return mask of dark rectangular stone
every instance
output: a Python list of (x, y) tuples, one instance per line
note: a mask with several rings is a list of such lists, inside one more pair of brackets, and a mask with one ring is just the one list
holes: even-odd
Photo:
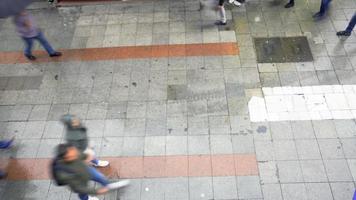
[(24, 85), (24, 77), (19, 76), (17, 77), (9, 77), (8, 79), (8, 83), (5, 89), (6, 90), (22, 90)]
[(313, 61), (313, 57), (306, 37), (291, 37), (287, 38), (281, 38), (282, 42), (282, 47), (286, 60), (286, 62), (300, 62)]
[(30, 77), (25, 77), (24, 80), (24, 84), (23, 89), (26, 90), (39, 89), (39, 88), (42, 83), (43, 76), (42, 78), (42, 76), (34, 76)]

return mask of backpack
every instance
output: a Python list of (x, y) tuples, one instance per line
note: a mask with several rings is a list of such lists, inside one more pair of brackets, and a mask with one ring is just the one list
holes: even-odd
[(58, 177), (58, 172), (65, 172), (70, 174), (74, 174), (74, 172), (69, 169), (68, 169), (62, 165), (58, 163), (59, 159), (58, 158), (54, 158), (56, 159), (53, 159), (50, 166), (51, 166), (51, 171), (52, 177), (54, 181), (57, 186), (63, 186), (68, 185), (65, 182)]

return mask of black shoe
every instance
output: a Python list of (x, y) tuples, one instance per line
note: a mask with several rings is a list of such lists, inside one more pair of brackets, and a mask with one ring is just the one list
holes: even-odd
[(0, 171), (0, 179), (5, 179), (6, 178), (8, 174), (6, 172)]
[(325, 13), (321, 13), (319, 12), (315, 14), (314, 13), (313, 18), (319, 18), (323, 16), (324, 14)]
[(55, 52), (52, 54), (50, 54), (50, 57), (57, 57), (62, 56), (62, 53), (60, 52)]
[(294, 6), (294, 3), (292, 2), (287, 3), (284, 7), (286, 8), (290, 8)]
[(345, 31), (340, 31), (335, 34), (338, 36), (350, 36), (351, 34), (351, 32)]
[(216, 25), (226, 25), (228, 23), (220, 21), (216, 21), (215, 24)]
[(36, 57), (32, 55), (25, 55), (26, 58), (32, 61), (37, 59), (36, 58)]

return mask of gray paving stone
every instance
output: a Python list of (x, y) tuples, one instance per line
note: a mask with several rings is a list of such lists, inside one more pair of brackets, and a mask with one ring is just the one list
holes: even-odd
[(270, 126), (273, 139), (293, 139), (293, 135), (292, 131), (291, 124), (290, 122), (270, 122)]
[[(1, 197), (7, 199), (13, 199), (17, 200), (22, 199), (24, 198), (25, 192), (24, 192), (27, 186), (27, 183), (24, 181), (9, 181), (6, 185), (4, 190), (5, 192), (3, 193)], [(20, 191), (22, 192), (19, 192)]]
[(231, 131), (229, 117), (227, 116), (209, 116), (209, 130), (210, 134), (230, 134), (230, 129)]
[(46, 122), (44, 121), (30, 121), (32, 122), (27, 122), (26, 125), (25, 129), (22, 135), (18, 135), (19, 138), (24, 139), (28, 138), (29, 139), (36, 139), (41, 138), (44, 132)]
[(210, 154), (210, 145), (209, 136), (188, 136), (188, 153), (189, 155), (206, 154)]
[(177, 199), (188, 200), (189, 198), (189, 191), (188, 178), (184, 177), (185, 178), (169, 178), (164, 181), (166, 183), (164, 188), (165, 190), (165, 199)]
[(255, 153), (253, 138), (253, 136), (249, 135), (232, 135), (233, 152), (238, 154), (242, 154)]
[(165, 198), (165, 191), (164, 189), (166, 184), (165, 183), (165, 182), (160, 179), (142, 179), (141, 192), (141, 200), (151, 200), (155, 199), (160, 200), (164, 200)]
[(35, 158), (37, 154), (40, 144), (40, 140), (36, 139), (23, 139), (17, 141), (18, 145), (18, 147), (15, 154), (16, 156), (16, 158)]
[(125, 188), (124, 190), (120, 190), (117, 195), (118, 195), (120, 199), (126, 199), (124, 200), (135, 199), (140, 199), (141, 195), (142, 188), (141, 181), (142, 183), (141, 179), (134, 179), (130, 180), (130, 187)]
[(48, 115), (47, 120), (56, 121), (54, 120), (59, 120), (63, 115), (68, 113), (69, 109), (69, 105), (67, 104), (52, 104), (51, 108)]
[(102, 143), (101, 152), (100, 156), (108, 157), (113, 156), (120, 156), (122, 155), (122, 151), (124, 138), (122, 137), (104, 137)]
[(283, 196), (285, 200), (292, 200), (296, 199), (300, 200), (304, 200), (308, 199), (307, 194), (306, 188), (304, 183), (297, 183), (295, 184), (283, 184), (281, 185)]
[(255, 145), (256, 155), (258, 161), (267, 161), (274, 160), (275, 158), (274, 147), (272, 142), (267, 140), (266, 141), (262, 140), (260, 141), (255, 141)]
[(321, 159), (321, 154), (319, 150), (319, 146), (316, 140), (309, 140), (306, 139), (302, 140), (296, 140), (295, 142), (299, 159), (301, 160), (316, 159)]
[(350, 182), (333, 182), (335, 183), (330, 183), (330, 184), (334, 199), (336, 200), (351, 199), (352, 199), (354, 191), (354, 183)]
[(319, 139), (318, 141), (320, 149), (321, 154), (324, 160), (325, 159), (340, 159), (345, 157), (342, 146), (340, 140), (336, 139)]
[(144, 152), (144, 156), (156, 156), (165, 155), (166, 153), (166, 137), (164, 136), (152, 136), (148, 137), (145, 137), (145, 143)]
[(316, 137), (319, 138), (336, 138), (336, 131), (335, 126), (332, 120), (323, 120), (319, 121), (312, 121), (315, 132)]
[(39, 89), (40, 85), (41, 87), (43, 77), (41, 76), (31, 76), (27, 77), (24, 77), (24, 83), (23, 88), (24, 90)]
[(328, 180), (325, 170), (323, 162), (320, 160), (302, 160), (304, 161), (300, 161), (301, 169), (302, 169), (303, 177), (305, 182), (327, 182)]
[(261, 182), (261, 184), (278, 183), (279, 183), (279, 176), (277, 167), (277, 163), (274, 161), (259, 161), (258, 164), (259, 171)]
[(283, 86), (298, 86), (300, 85), (299, 80), (298, 73), (296, 72), (279, 72), (279, 75), (282, 87)]
[(188, 140), (187, 136), (167, 136), (166, 139), (166, 155), (187, 155), (188, 153)]
[(143, 156), (144, 150), (144, 137), (124, 137), (123, 147), (122, 154), (124, 156)]
[(52, 183), (50, 186), (48, 193), (46, 197), (47, 197), (47, 199), (59, 200), (64, 199), (69, 199), (70, 197), (70, 190), (64, 187), (59, 187)]
[(167, 120), (167, 135), (186, 135), (188, 134), (187, 117), (185, 116), (179, 116), (175, 117), (168, 117)]
[(5, 90), (23, 90), (24, 85), (25, 77), (24, 77), (18, 76), (20, 77), (10, 77), (8, 78), (8, 82), (6, 87)]
[(38, 151), (36, 157), (37, 158), (51, 158), (55, 156), (55, 152), (54, 150), (57, 145), (61, 143), (61, 140), (59, 139), (41, 139)]
[(260, 180), (258, 176), (239, 176), (241, 177), (237, 177), (237, 183), (238, 193), (238, 197), (241, 199), (248, 199), (261, 198), (263, 197), (260, 184)]
[(213, 177), (213, 184), (214, 198), (217, 199), (238, 199), (237, 188), (236, 178), (234, 177)]
[(125, 122), (125, 127), (124, 132), (125, 130), (125, 136), (144, 136), (145, 134), (145, 132), (146, 122), (144, 118), (134, 118), (130, 119), (126, 119)]
[(342, 147), (343, 151), (345, 156), (345, 158), (355, 158), (356, 148), (355, 143), (356, 145), (356, 141), (353, 137), (351, 140), (351, 138), (349, 139), (341, 139), (341, 142), (340, 140)]
[(346, 160), (324, 160), (324, 163), (329, 180), (330, 181), (332, 182), (337, 181), (352, 181), (352, 176), (349, 170), (348, 164), (347, 164)]
[(289, 183), (304, 182), (303, 177), (303, 176), (299, 161), (278, 161), (277, 164), (278, 169), (278, 173), (279, 179), (281, 183)]
[(350, 138), (356, 136), (356, 130), (355, 132), (356, 126), (355, 121), (353, 120), (334, 120), (335, 128), (336, 126), (337, 135), (342, 138)]
[(283, 199), (282, 196), (281, 188), (279, 184), (265, 184), (263, 185), (262, 186), (263, 196), (265, 200), (281, 200)]
[(163, 119), (146, 119), (146, 136), (162, 136), (167, 134), (167, 121), (164, 117)]
[(127, 102), (123, 101), (122, 102), (115, 104), (109, 104), (108, 108), (107, 117), (109, 119), (119, 119), (126, 118), (127, 112)]
[(46, 123), (44, 131), (42, 138), (62, 138), (64, 127), (61, 122), (57, 121), (46, 121)]
[(292, 140), (274, 140), (273, 144), (275, 157), (276, 160), (297, 160), (298, 158), (297, 152), (295, 144), (296, 143)]
[(206, 116), (191, 116), (193, 117), (188, 117), (188, 134), (191, 135), (208, 135), (209, 133), (209, 126), (208, 117)]
[(291, 124), (293, 135), (295, 139), (311, 139), (315, 138), (313, 126), (311, 122), (312, 121), (292, 121)]
[(299, 74), (299, 79), (302, 86), (308, 86), (315, 85), (319, 85), (319, 81), (315, 71), (300, 71)]
[(117, 119), (115, 120), (107, 120), (105, 121), (104, 136), (112, 136), (116, 137), (119, 136), (123, 136), (124, 134), (125, 121), (122, 119)]
[(213, 195), (213, 191), (212, 178), (210, 177), (190, 177), (189, 180), (189, 196), (191, 200), (199, 200), (203, 198), (206, 199), (210, 199), (214, 198)]
[(24, 121), (28, 120), (30, 113), (32, 109), (32, 106), (26, 105), (17, 105), (12, 107), (11, 106), (11, 111), (9, 112), (10, 116), (5, 120), (14, 121)]
[(308, 199), (317, 200), (332, 200), (334, 199), (329, 185), (328, 183), (306, 183), (306, 187), (308, 198)]
[(211, 137), (210, 135), (210, 139), (211, 153), (214, 154), (231, 154), (233, 153), (232, 140), (230, 135), (212, 135)]
[(76, 116), (81, 119), (86, 119), (87, 114), (88, 110), (88, 104), (71, 104), (69, 109), (69, 113)]
[(105, 119), (107, 114), (107, 109), (108, 105), (105, 103), (97, 103), (93, 104), (89, 104), (87, 113), (86, 118), (87, 119), (91, 120), (92, 119)]

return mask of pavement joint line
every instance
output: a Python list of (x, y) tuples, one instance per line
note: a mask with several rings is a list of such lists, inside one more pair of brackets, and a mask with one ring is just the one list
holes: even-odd
[[(64, 49), (60, 50), (63, 54), (63, 56), (55, 58), (49, 58), (44, 51), (34, 51), (34, 55), (38, 58), (34, 63), (58, 62), (77, 61), (89, 61), (108, 60), (131, 59), (149, 58), (172, 57), (206, 56), (208, 56), (239, 55), (239, 50), (236, 42), (227, 42), (225, 43), (211, 43), (189, 44), (159, 45), (135, 46), (110, 47), (78, 49)], [(8, 64), (31, 63), (23, 56), (23, 52), (16, 51), (14, 52), (0, 52), (0, 64)]]

